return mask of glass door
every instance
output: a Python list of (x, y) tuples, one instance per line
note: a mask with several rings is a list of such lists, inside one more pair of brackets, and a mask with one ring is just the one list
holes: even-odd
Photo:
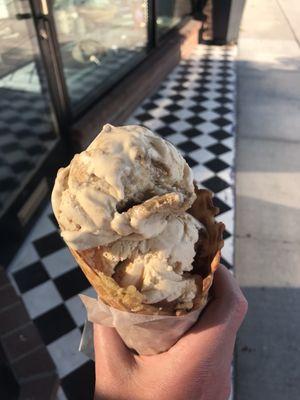
[(95, 98), (119, 79), (144, 57), (148, 43), (147, 25), (148, 21), (148, 2), (140, 0), (54, 0), (52, 8), (62, 62), (63, 70), (67, 86), (72, 111), (82, 108), (94, 98)]
[[(17, 243), (26, 227), (48, 191), (51, 173), (61, 161), (64, 156), (62, 141), (58, 134), (58, 122), (49, 89), (47, 75), (45, 71), (38, 42), (33, 10), (30, 5), (28, 0), (0, 0), (0, 223), (1, 237), (7, 237), (7, 241)], [(46, 27), (40, 26), (38, 31), (44, 41), (48, 40)], [(9, 254), (1, 254), (0, 262), (4, 263)]]

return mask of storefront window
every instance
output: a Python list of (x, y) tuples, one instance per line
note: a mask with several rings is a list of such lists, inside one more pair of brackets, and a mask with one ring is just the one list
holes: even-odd
[(35, 31), (31, 14), (31, 10), (27, 1), (7, 0), (0, 0), (0, 217), (4, 213), (34, 174), (51, 151), (57, 140), (55, 125), (45, 72), (41, 59)]
[(157, 34), (159, 38), (179, 23), (182, 19), (184, 17), (191, 14), (192, 8), (192, 1), (186, 0), (156, 0), (156, 14)]
[(128, 71), (144, 56), (147, 43), (147, 2), (138, 0), (55, 0), (54, 5), (54, 16), (65, 76), (72, 108), (84, 103), (90, 99), (93, 95), (97, 96)]

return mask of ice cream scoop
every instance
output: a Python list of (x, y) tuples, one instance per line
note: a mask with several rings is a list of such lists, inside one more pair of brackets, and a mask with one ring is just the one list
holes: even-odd
[(54, 213), (59, 223), (62, 236), (68, 245), (74, 249), (80, 250), (110, 243), (122, 236), (137, 234), (142, 238), (155, 236), (161, 232), (166, 225), (164, 218), (165, 212), (160, 215), (155, 211), (150, 215), (135, 208), (131, 213), (123, 212), (136, 204), (140, 204), (148, 199), (165, 194), (174, 194), (172, 201), (174, 206), (181, 210), (187, 209), (195, 199), (192, 174), (187, 164), (172, 144), (162, 139), (147, 129), (140, 126), (133, 126), (117, 127), (107, 124), (87, 149), (79, 154), (75, 155), (69, 166), (59, 169), (52, 195), (52, 202)]
[[(196, 196), (192, 172), (187, 163), (173, 145), (142, 126), (131, 126), (117, 127), (107, 124), (86, 150), (74, 156), (69, 166), (58, 171), (52, 195), (53, 209), (61, 230), (61, 234), (81, 267), (103, 300), (119, 308), (137, 312), (164, 312), (173, 313), (177, 310), (189, 310), (195, 306), (195, 300), (203, 288), (203, 280), (193, 274), (193, 262), (196, 252), (207, 238), (207, 227), (198, 219), (187, 212), (195, 202)], [(218, 245), (215, 254), (220, 246), (222, 237), (218, 237)]]

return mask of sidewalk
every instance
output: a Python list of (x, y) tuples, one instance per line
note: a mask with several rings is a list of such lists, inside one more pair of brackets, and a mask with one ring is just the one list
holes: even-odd
[(300, 346), (299, 342), (300, 322), (300, 238), (300, 164), (299, 160), (300, 148), (300, 11), (297, 0), (247, 0), (239, 43), (238, 68), (238, 130), (236, 176), (236, 216), (235, 263), (237, 277), (249, 302), (249, 311), (239, 335), (236, 370), (236, 400), (266, 400), (299, 399), (300, 385)]

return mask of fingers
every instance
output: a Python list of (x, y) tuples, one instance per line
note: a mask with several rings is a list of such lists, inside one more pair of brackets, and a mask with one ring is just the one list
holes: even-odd
[(101, 370), (101, 368), (106, 368), (116, 375), (116, 369), (123, 368), (128, 368), (134, 362), (134, 358), (130, 350), (126, 346), (115, 329), (103, 326), (98, 324), (94, 324), (94, 343), (95, 355), (96, 371), (98, 366)]
[(219, 325), (223, 323), (233, 328), (238, 329), (247, 311), (247, 302), (236, 280), (228, 269), (221, 264), (215, 273), (212, 287), (210, 293), (212, 297), (198, 321), (194, 327), (194, 330), (200, 330), (200, 329), (210, 325)]
[(228, 350), (227, 356), (230, 357), (233, 349), (236, 333), (247, 311), (247, 302), (242, 293), (235, 278), (232, 275), (224, 266), (221, 265), (215, 273), (213, 286), (211, 291), (212, 297), (196, 324), (185, 334), (170, 351), (178, 351), (182, 352), (183, 347), (188, 352), (204, 351), (208, 353), (217, 349), (224, 351)]

